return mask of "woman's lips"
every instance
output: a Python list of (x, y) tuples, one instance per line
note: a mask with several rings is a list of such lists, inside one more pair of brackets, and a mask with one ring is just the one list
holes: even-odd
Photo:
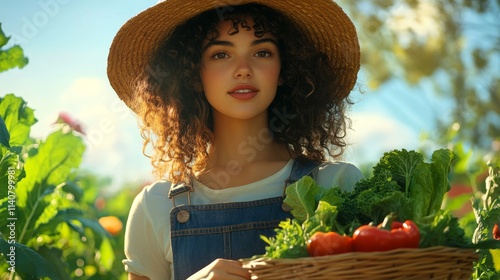
[(227, 92), (233, 97), (240, 100), (247, 100), (252, 98), (257, 95), (259, 91), (258, 89), (250, 85), (239, 85)]

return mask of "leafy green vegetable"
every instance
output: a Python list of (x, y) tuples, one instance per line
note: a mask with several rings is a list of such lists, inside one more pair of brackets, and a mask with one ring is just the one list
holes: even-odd
[(279, 228), (276, 229), (276, 236), (268, 238), (264, 236), (260, 236), (269, 246), (266, 247), (266, 252), (265, 256), (271, 258), (275, 259), (282, 258), (296, 258), (309, 256), (308, 255), (305, 236), (302, 228), (301, 223), (294, 219), (287, 219), (286, 221), (282, 221), (279, 225)]
[[(480, 244), (493, 239), (493, 229), (495, 224), (500, 225), (500, 158), (495, 162), (488, 162), (488, 168), (489, 174), (485, 181), (486, 184), (484, 192), (478, 192), (471, 198), (473, 211), (476, 219), (477, 226), (473, 235), (472, 242), (475, 244)], [(494, 258), (498, 258), (499, 253), (500, 255), (499, 245), (496, 250), (488, 250), (488, 248), (480, 248), (483, 250), (479, 250), (480, 259), (473, 274), (474, 279), (482, 279), (483, 276), (492, 274), (497, 275), (498, 273), (495, 268)], [(499, 243), (499, 240), (493, 240)]]
[(395, 213), (399, 219), (406, 219), (409, 214), (409, 199), (400, 189), (399, 185), (394, 181), (392, 179), (391, 173), (385, 169), (379, 169), (375, 175), (371, 178), (362, 180), (357, 183), (353, 195), (355, 199), (358, 211), (357, 218), (364, 224), (372, 222), (377, 223), (377, 224), (383, 221), (384, 217), (391, 213)]
[(300, 222), (304, 222), (307, 218), (313, 216), (315, 210), (317, 206), (316, 196), (322, 191), (320, 187), (316, 184), (315, 180), (308, 176), (305, 176), (299, 180), (286, 188), (286, 197), (284, 201), (287, 204), (292, 208), (291, 212), (295, 219), (296, 219)]
[[(362, 185), (362, 187), (373, 191), (372, 195), (379, 199), (369, 199), (364, 209), (364, 214), (372, 213), (369, 217), (373, 218), (376, 223), (380, 223), (385, 215), (374, 213), (372, 211), (380, 208), (380, 206), (393, 208), (388, 210), (393, 210), (400, 219), (409, 219), (418, 222), (427, 217), (436, 213), (440, 210), (444, 195), (449, 189), (448, 175), (454, 158), (454, 154), (451, 150), (445, 149), (437, 150), (433, 152), (431, 163), (426, 163), (422, 154), (415, 151), (403, 150), (394, 150), (384, 153), (380, 160), (373, 168), (373, 177), (369, 179), (369, 182), (360, 182), (355, 186)], [(390, 191), (395, 182), (400, 189)], [(391, 192), (401, 192), (406, 198)], [(399, 205), (397, 199), (400, 198)], [(363, 195), (368, 198), (368, 195)]]
[(283, 202), (292, 207), (291, 212), (294, 217), (294, 219), (281, 222), (279, 226), (276, 230), (276, 236), (268, 238), (264, 236), (260, 236), (267, 244), (265, 257), (274, 258), (295, 258), (308, 256), (306, 242), (312, 234), (318, 231), (328, 232), (332, 230), (341, 231), (336, 220), (337, 216), (337, 207), (326, 200), (333, 200), (337, 203), (341, 203), (341, 200), (335, 200), (330, 192), (321, 187), (316, 184), (315, 180), (308, 176), (305, 176), (298, 181), (287, 187), (286, 193), (287, 195)]
[(467, 247), (471, 244), (470, 240), (466, 236), (464, 230), (460, 226), (457, 218), (453, 216), (449, 211), (440, 210), (435, 216), (431, 223), (427, 224), (421, 223), (418, 224), (421, 234), (420, 247), (422, 248), (434, 246)]
[(400, 150), (395, 150), (385, 153), (373, 169), (374, 174), (375, 178), (378, 174), (380, 174), (386, 171), (390, 172), (392, 176), (392, 180), (396, 182), (400, 186), (404, 189), (400, 190), (406, 193), (408, 193), (416, 167), (423, 162), (423, 156), (419, 153), (415, 151), (408, 151), (404, 149)]
[(442, 149), (440, 150), (436, 150), (432, 155), (432, 159), (430, 171), (431, 171), (433, 186), (433, 194), (432, 194), (427, 215), (431, 215), (437, 212), (441, 207), (442, 203), (445, 193), (450, 190), (450, 184), (448, 178), (452, 162), (454, 161), (456, 156), (451, 150)]
[[(327, 189), (320, 186), (310, 177), (306, 176), (287, 188), (285, 201), (292, 209), (293, 220), (281, 224), (274, 238), (262, 238), (269, 244), (265, 256), (273, 258), (285, 258), (306, 256), (305, 243), (309, 236), (318, 231), (334, 231), (351, 235), (359, 225), (371, 223), (380, 224), (389, 213), (394, 213), (400, 221), (411, 220), (418, 224), (421, 234), (421, 247), (446, 246), (482, 249), (499, 247), (499, 243), (485, 242), (478, 244), (472, 244), (459, 224), (458, 219), (448, 211), (440, 210), (445, 193), (450, 189), (448, 177), (455, 155), (451, 150), (443, 149), (434, 151), (430, 162), (425, 162), (423, 155), (415, 151), (402, 150), (393, 150), (384, 154), (373, 169), (373, 176), (359, 181), (351, 193), (334, 186)], [(498, 197), (500, 177), (497, 169), (497, 176), (492, 179), (486, 196), (481, 199), (476, 199), (476, 208), (483, 204), (487, 210), (476, 211), (479, 226), (476, 235), (483, 235), (492, 229), (493, 223), (500, 221), (500, 206)]]
[(328, 202), (331, 206), (336, 206), (337, 210), (336, 217), (337, 215), (337, 232), (352, 232), (354, 227), (355, 228), (360, 225), (358, 218), (358, 208), (354, 194), (343, 190), (338, 187), (333, 187), (325, 191), (320, 201)]
[(308, 219), (303, 223), (304, 234), (306, 238), (318, 231), (326, 232), (330, 231), (334, 231), (342, 233), (342, 229), (337, 226), (337, 220), (336, 222), (337, 214), (337, 207), (332, 205), (325, 201), (319, 201), (315, 214)]
[[(422, 163), (417, 165), (415, 169), (415, 176), (411, 184), (409, 196), (412, 200), (412, 202), (409, 208), (412, 210), (409, 218), (415, 221), (419, 221), (426, 216), (427, 216), (430, 208), (431, 202), (433, 199), (432, 195), (434, 192), (434, 186), (433, 181), (431, 175), (431, 165), (426, 163)], [(441, 200), (442, 202), (442, 195)]]
[[(304, 222), (294, 219), (281, 222), (276, 230), (276, 236), (268, 238), (264, 236), (260, 236), (269, 246), (266, 247), (266, 257), (275, 258), (295, 258), (308, 256), (306, 241), (317, 231), (325, 232), (332, 231), (341, 232), (336, 221), (337, 213), (337, 207), (332, 205), (325, 201), (321, 200), (317, 203), (317, 207), (313, 215), (309, 216)], [(317, 184), (311, 184), (312, 188), (317, 188)]]

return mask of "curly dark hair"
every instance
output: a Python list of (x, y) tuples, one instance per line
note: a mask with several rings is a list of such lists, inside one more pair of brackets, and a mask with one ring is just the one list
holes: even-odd
[[(268, 109), (269, 119), (269, 127), (273, 134), (275, 141), (286, 144), (292, 158), (306, 158), (317, 161), (326, 161), (328, 156), (337, 158), (343, 154), (346, 145), (345, 138), (350, 123), (346, 115), (346, 108), (352, 104), (350, 100), (338, 94), (336, 86), (340, 78), (330, 65), (327, 56), (317, 50), (300, 27), (295, 24), (285, 16), (265, 6), (254, 4), (250, 4), (207, 11), (189, 20), (175, 29), (158, 49), (143, 73), (138, 82), (135, 104), (135, 109), (141, 120), (141, 133), (144, 139), (143, 153), (150, 157), (157, 176), (162, 178), (166, 173), (173, 183), (187, 181), (197, 173), (205, 170), (213, 138), (213, 124), (211, 108), (202, 91), (199, 70), (203, 41), (217, 39), (219, 35), (217, 28), (221, 21), (231, 21), (233, 26), (229, 33), (237, 33), (240, 28), (253, 29), (255, 36), (260, 37), (269, 32), (277, 38), (282, 66), (280, 76), (284, 83), (279, 87), (275, 98)], [(253, 19), (253, 25), (249, 26), (247, 18)], [(151, 156), (146, 151), (151, 144)]]

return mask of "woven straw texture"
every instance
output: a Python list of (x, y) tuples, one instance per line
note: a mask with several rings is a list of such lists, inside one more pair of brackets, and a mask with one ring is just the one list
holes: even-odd
[(473, 263), (479, 259), (474, 250), (438, 246), (422, 249), (401, 249), (382, 252), (360, 253), (349, 253), (331, 256), (273, 260), (269, 259), (257, 259), (244, 262), (244, 266), (252, 272), (252, 279), (264, 279), (268, 280), (279, 279), (303, 279), (314, 280), (347, 279), (464, 279), (469, 279), (472, 273)]

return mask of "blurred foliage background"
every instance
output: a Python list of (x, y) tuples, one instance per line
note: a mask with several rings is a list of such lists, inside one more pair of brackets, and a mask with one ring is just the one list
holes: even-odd
[[(424, 91), (431, 91), (437, 97), (446, 97), (453, 107), (452, 113), (442, 112), (436, 120), (439, 128), (431, 139), (441, 144), (448, 144), (447, 132), (452, 127), (458, 131), (457, 137), (465, 142), (470, 149), (490, 150), (492, 144), (500, 135), (500, 31), (500, 0), (366, 0), (352, 1), (342, 0), (337, 1), (353, 19), (357, 27), (362, 49), (362, 68), (369, 80), (368, 84), (371, 89), (375, 89), (394, 80), (401, 80)], [(394, 92), (395, 99), (399, 92)]]
[[(452, 111), (440, 113), (435, 119), (438, 129), (434, 131), (422, 131), (420, 152), (431, 152), (437, 147), (451, 148), (458, 156), (450, 177), (452, 186), (444, 207), (453, 211), (472, 238), (477, 224), (477, 214), (472, 211), (472, 203), (478, 203), (488, 191), (486, 180), (491, 171), (491, 163), (499, 163), (500, 145), (500, 32), (500, 0), (362, 0), (356, 1), (338, 0), (357, 26), (362, 49), (362, 73), (366, 78), (369, 92), (378, 90), (397, 80), (452, 104)], [(28, 101), (18, 97), (24, 93), (1, 93), (0, 114), (2, 118), (1, 134), (0, 181), (1, 186), (0, 207), (0, 279), (39, 279), (45, 276), (54, 279), (126, 279), (121, 262), (123, 258), (123, 235), (128, 211), (133, 199), (144, 185), (126, 184), (117, 192), (109, 192), (110, 179), (97, 176), (90, 170), (82, 170), (79, 166), (85, 147), (85, 136), (77, 121), (62, 113), (55, 122), (48, 137), (44, 139), (29, 138), (29, 128), (37, 121)], [(17, 239), (16, 250), (37, 261), (35, 265), (29, 262), (17, 262), (18, 274), (9, 272), (8, 256), (10, 231), (6, 228), (9, 209), (7, 188), (9, 177), (8, 167), (15, 166), (17, 223), (15, 235)], [(23, 54), (22, 46), (8, 45), (9, 37), (2, 32), (0, 24), (0, 72), (27, 66), (29, 54)], [(494, 272), (478, 266), (475, 272), (475, 278), (493, 279)], [(367, 162), (363, 169), (366, 176), (370, 176), (372, 163)], [(498, 200), (494, 200), (488, 209), (498, 209)], [(500, 222), (497, 215), (489, 215), (497, 219), (488, 222)], [(498, 257), (499, 252), (493, 252), (489, 258)], [(46, 260), (35, 258), (34, 252)], [(398, 92), (393, 92), (394, 98), (398, 98)], [(18, 253), (18, 260), (24, 258)]]

